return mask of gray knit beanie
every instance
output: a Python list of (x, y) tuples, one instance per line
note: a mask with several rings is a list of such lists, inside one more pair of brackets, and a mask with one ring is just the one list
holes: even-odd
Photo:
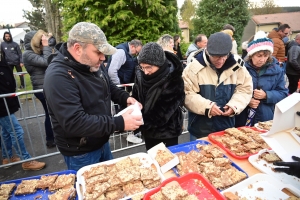
[(230, 36), (229, 35), (222, 32), (218, 32), (211, 35), (210, 36), (207, 43), (207, 50), (210, 55), (215, 56), (223, 56), (228, 55), (232, 48), (232, 40)]
[(143, 46), (138, 56), (138, 62), (139, 64), (142, 63), (153, 65), (158, 67), (163, 66), (164, 62), (165, 64), (166, 57), (165, 59), (165, 54), (161, 46), (158, 44), (154, 42), (150, 42)]

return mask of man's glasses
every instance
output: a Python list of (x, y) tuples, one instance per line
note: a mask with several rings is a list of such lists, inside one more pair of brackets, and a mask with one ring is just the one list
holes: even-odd
[(151, 71), (153, 67), (154, 66), (147, 66), (143, 67), (140, 65), (138, 65), (139, 69), (143, 71)]
[(227, 58), (229, 54), (228, 54), (224, 56), (215, 56), (209, 55), (212, 59), (217, 60), (223, 59), (221, 60), (227, 59)]

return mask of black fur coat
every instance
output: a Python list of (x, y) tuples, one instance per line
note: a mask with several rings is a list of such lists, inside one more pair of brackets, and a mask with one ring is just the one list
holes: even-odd
[[(143, 107), (142, 111), (144, 123), (144, 125), (140, 127), (142, 134), (147, 138), (162, 139), (166, 139), (178, 137), (182, 133), (183, 121), (182, 107), (184, 100), (185, 96), (184, 89), (184, 83), (182, 77), (183, 67), (181, 63), (175, 54), (165, 51), (166, 57), (169, 63), (170, 71), (167, 76), (163, 78), (158, 82), (156, 83), (150, 88), (145, 96), (143, 94), (143, 73), (140, 69), (136, 69), (136, 73), (135, 82), (133, 89), (132, 96), (142, 103)], [(155, 97), (159, 90), (159, 98)], [(147, 108), (151, 105), (151, 109)]]

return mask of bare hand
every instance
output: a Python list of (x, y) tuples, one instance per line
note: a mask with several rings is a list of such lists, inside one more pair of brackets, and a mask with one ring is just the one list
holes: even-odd
[(259, 106), (260, 102), (260, 100), (257, 100), (253, 98), (250, 100), (250, 102), (248, 106), (255, 109)]
[(225, 112), (221, 115), (225, 116), (230, 116), (234, 114), (234, 112), (232, 108), (227, 105), (226, 105), (223, 107)]
[(129, 110), (122, 115), (122, 116), (124, 120), (124, 130), (131, 131), (138, 129), (143, 123), (142, 122), (142, 116), (132, 115), (133, 109), (131, 109)]
[(135, 98), (131, 97), (130, 96), (127, 100), (127, 106), (135, 104), (135, 102), (138, 102), (138, 104), (141, 110), (142, 110), (143, 107), (141, 103), (136, 100)]
[(267, 95), (266, 96), (265, 90), (264, 92), (261, 88), (260, 90), (256, 89), (255, 88), (253, 97), (256, 99), (266, 99)]
[(49, 36), (47, 36), (43, 34), (42, 37), (42, 46), (50, 46), (48, 44)]
[(220, 110), (218, 106), (215, 104), (214, 104), (211, 109), (210, 112), (211, 115), (214, 116), (219, 116), (223, 114), (222, 110)]

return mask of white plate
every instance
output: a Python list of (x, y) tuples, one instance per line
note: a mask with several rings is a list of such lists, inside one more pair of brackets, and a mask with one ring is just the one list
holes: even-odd
[(256, 124), (255, 122), (254, 127), (257, 128), (259, 130), (265, 131), (269, 131), (270, 130), (260, 128), (257, 122)]
[[(113, 164), (127, 157), (134, 158), (139, 157), (142, 164), (141, 167), (151, 167), (152, 164), (154, 164), (156, 168), (156, 169), (160, 169), (160, 168), (157, 163), (158, 162), (153, 162), (153, 161), (150, 156), (146, 153), (137, 153), (131, 155), (115, 159), (99, 163), (91, 165), (86, 166), (78, 170), (77, 175), (76, 189), (78, 196), (78, 200), (83, 200), (83, 195), (85, 192), (85, 184), (84, 177), (81, 175), (92, 167), (93, 167), (101, 165), (108, 165)], [(157, 170), (158, 173), (161, 178), (161, 182), (165, 180), (165, 178), (161, 172), (159, 171), (161, 170)], [(123, 199), (128, 199), (132, 196), (126, 196), (128, 197), (124, 197)], [(148, 192), (150, 190), (146, 189), (145, 189), (144, 193)], [(82, 193), (80, 190), (80, 184), (82, 187)]]
[(272, 150), (262, 149), (264, 150), (259, 151), (259, 153), (251, 156), (248, 159), (249, 162), (256, 168), (262, 172), (263, 172), (270, 175), (280, 181), (285, 184), (290, 184), (297, 188), (300, 188), (300, 179), (294, 176), (289, 175), (285, 173), (275, 172), (271, 169), (275, 167), (272, 163), (268, 163), (268, 162), (264, 160), (259, 158), (259, 157), (262, 153), (267, 152), (274, 153), (274, 151)]
[[(293, 186), (288, 184), (284, 184), (279, 181), (271, 176), (266, 174), (255, 174), (249, 178), (221, 192), (224, 195), (225, 192), (228, 192), (237, 193), (240, 198), (245, 198), (248, 200), (254, 200), (258, 198), (266, 200), (283, 200), (288, 198), (289, 196), (283, 192), (282, 193), (282, 189), (286, 188), (296, 196), (300, 197), (300, 191), (296, 188)], [(258, 188), (262, 188), (262, 191), (258, 191)]]

